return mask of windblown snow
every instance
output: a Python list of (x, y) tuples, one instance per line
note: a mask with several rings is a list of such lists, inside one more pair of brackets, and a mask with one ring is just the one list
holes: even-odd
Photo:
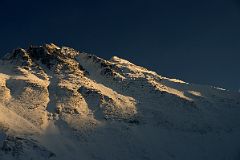
[(240, 93), (236, 93), (210, 86), (190, 84), (180, 80), (166, 78), (128, 61), (115, 56), (109, 60), (105, 60), (94, 55), (80, 52), (68, 47), (59, 47), (53, 44), (48, 44), (41, 46), (31, 46), (27, 49), (19, 48), (8, 54), (0, 61), (0, 160), (44, 160), (49, 159), (63, 160), (67, 159), (76, 160), (157, 160), (161, 159), (168, 160), (207, 160), (220, 159), (236, 160), (240, 159)]

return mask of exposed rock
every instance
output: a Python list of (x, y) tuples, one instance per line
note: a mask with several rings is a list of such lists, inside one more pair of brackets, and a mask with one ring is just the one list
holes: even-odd
[[(5, 140), (3, 142), (2, 146), (0, 146), (1, 147), (1, 151), (13, 158), (14, 159), (21, 159), (30, 160), (39, 157), (46, 159), (48, 159), (52, 158), (56, 156), (53, 152), (47, 150), (47, 149), (40, 145), (36, 141), (32, 140), (25, 139), (20, 137), (7, 136)], [(34, 155), (30, 152), (28, 151), (34, 151)]]

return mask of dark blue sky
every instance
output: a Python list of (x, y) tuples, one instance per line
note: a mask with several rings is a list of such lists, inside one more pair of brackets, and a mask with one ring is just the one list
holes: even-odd
[(195, 83), (215, 85), (233, 90), (240, 89), (240, 0), (156, 0), (98, 0), (93, 1), (89, 0), (84, 1), (78, 0), (73, 1), (27, 0), (0, 0), (0, 54), (3, 55), (8, 52), (17, 47), (26, 47), (32, 44), (40, 45), (51, 42), (72, 47), (81, 51), (92, 53), (104, 58), (109, 58), (114, 55), (125, 58), (135, 63), (153, 70), (164, 76), (176, 78)]

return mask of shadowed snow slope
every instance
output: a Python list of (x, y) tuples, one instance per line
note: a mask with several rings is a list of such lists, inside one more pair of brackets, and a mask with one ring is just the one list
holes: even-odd
[(5, 56), (0, 62), (0, 160), (6, 160), (18, 159), (23, 160), (67, 159), (76, 160), (80, 159), (89, 160), (157, 160), (161, 159), (168, 160), (184, 160), (221, 159), (236, 160), (240, 158), (240, 95), (220, 88), (186, 83), (180, 80), (163, 77), (152, 71), (115, 56), (109, 60), (105, 60), (94, 55), (80, 52), (68, 47), (59, 47), (53, 44), (47, 44), (43, 46), (31, 46), (27, 49), (17, 49)]

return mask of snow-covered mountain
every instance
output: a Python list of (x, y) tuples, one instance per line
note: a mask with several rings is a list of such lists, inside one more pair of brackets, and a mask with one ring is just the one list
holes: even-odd
[(0, 160), (42, 160), (49, 159), (63, 160), (67, 159), (74, 160), (172, 160), (221, 160), (225, 159), (230, 160), (240, 159), (240, 93), (234, 93), (220, 88), (186, 83), (180, 80), (166, 78), (128, 61), (114, 56), (109, 60), (105, 60), (94, 55), (80, 52), (68, 47), (59, 47), (53, 44), (47, 44), (43, 46), (31, 46), (27, 49), (17, 49), (5, 56), (0, 62)]

